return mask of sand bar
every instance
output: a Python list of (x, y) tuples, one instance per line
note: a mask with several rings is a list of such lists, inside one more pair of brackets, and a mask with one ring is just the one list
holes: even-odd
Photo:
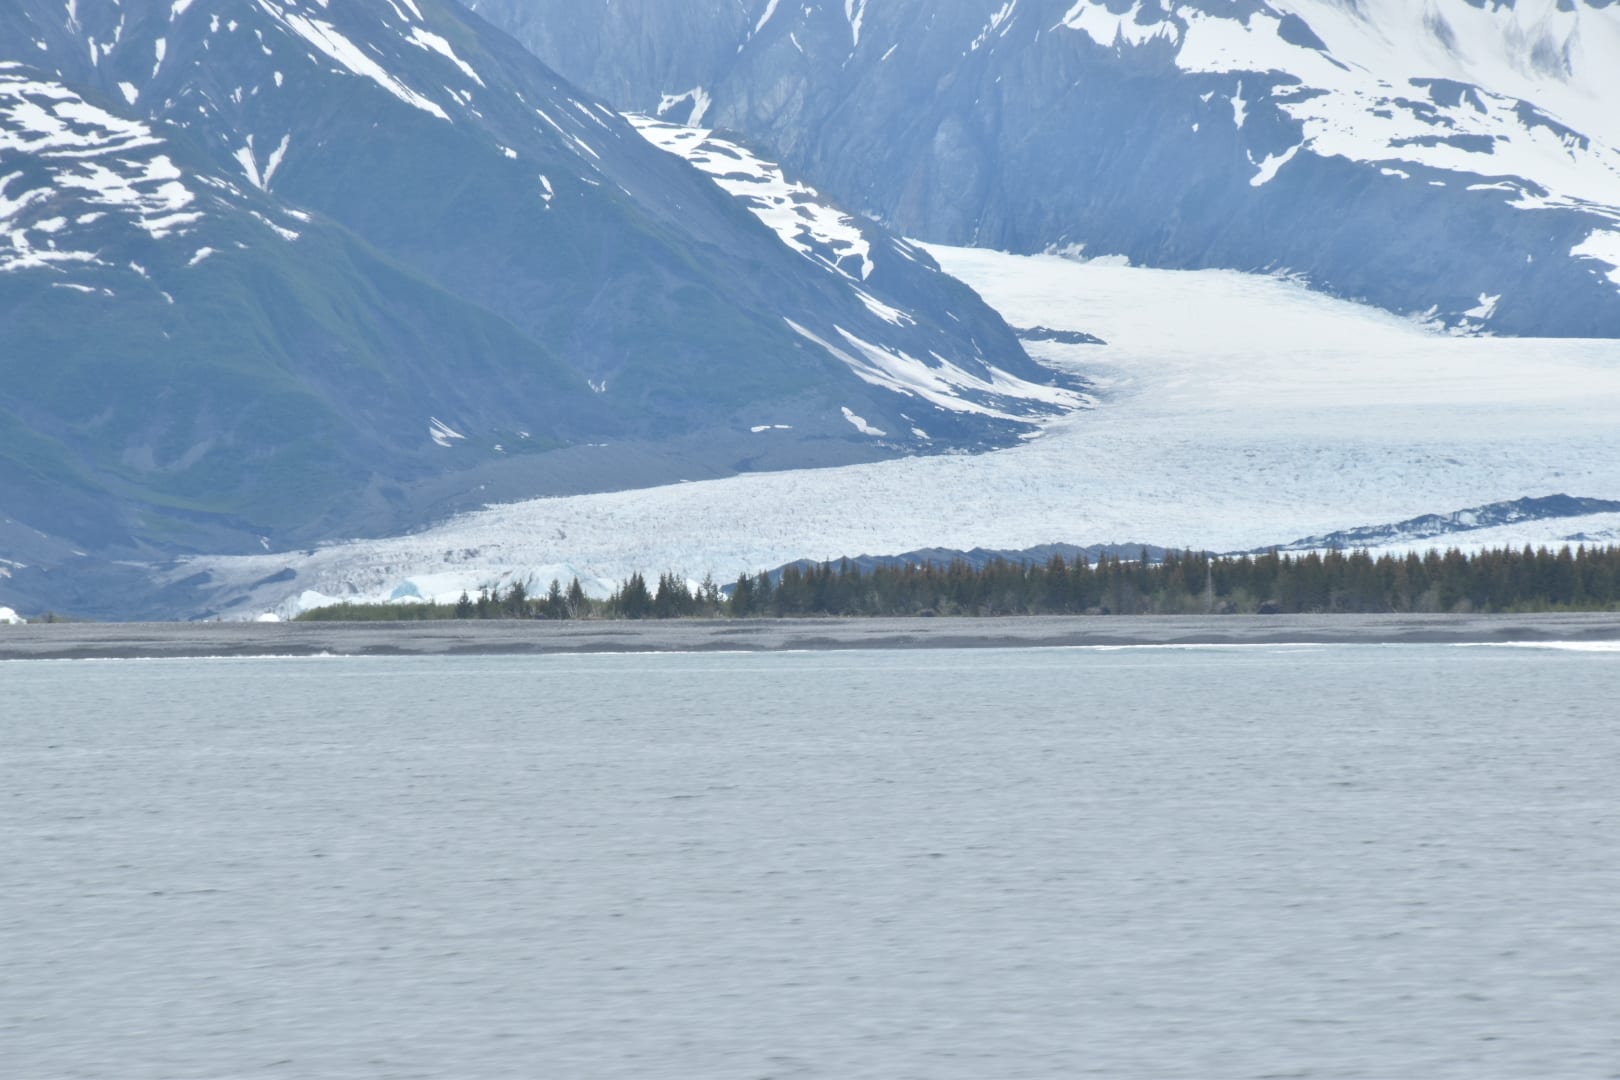
[(969, 618), (621, 621), (450, 621), (403, 623), (258, 623), (113, 624), (67, 623), (0, 626), (0, 660), (345, 655), (507, 655), (609, 652), (663, 652), (1054, 647), (1151, 645), (1328, 644), (1384, 644), (1620, 641), (1620, 613), (1481, 616), (1424, 615), (1045, 617)]

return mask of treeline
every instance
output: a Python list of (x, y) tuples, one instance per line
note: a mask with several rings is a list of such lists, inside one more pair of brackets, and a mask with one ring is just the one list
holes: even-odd
[(314, 609), (298, 616), (299, 621), (409, 621), (466, 619), (661, 619), (687, 617), (719, 617), (734, 614), (722, 588), (709, 577), (694, 591), (684, 579), (671, 573), (662, 574), (653, 588), (639, 572), (621, 585), (607, 601), (588, 598), (576, 577), (566, 589), (555, 578), (545, 593), (533, 593), (525, 582), (514, 582), (505, 590), (488, 586), (474, 596), (465, 592), (453, 606), (423, 602), (371, 604), (346, 603)]
[(1500, 549), (1469, 556), (1456, 549), (1375, 558), (1364, 551), (1217, 557), (1195, 552), (1169, 553), (1160, 561), (1103, 556), (1097, 560), (1053, 558), (1043, 564), (998, 560), (977, 568), (962, 561), (879, 567), (864, 572), (847, 560), (742, 576), (727, 590), (708, 578), (694, 590), (680, 574), (664, 573), (653, 586), (635, 573), (606, 600), (591, 600), (575, 579), (566, 589), (556, 580), (545, 593), (531, 593), (523, 583), (464, 596), (454, 605), (347, 605), (310, 612), (301, 618), (323, 620), (378, 618), (545, 619), (651, 619), (700, 617), (891, 616), (980, 616), (1057, 614), (1478, 613), (1620, 609), (1620, 546)]

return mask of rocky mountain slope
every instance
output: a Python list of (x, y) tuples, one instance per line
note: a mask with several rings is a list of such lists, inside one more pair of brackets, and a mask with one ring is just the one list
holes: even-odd
[(1331, 292), (1468, 331), (1547, 336), (1620, 336), (1620, 7), (1609, 0), (1035, 0), (696, 0), (466, 0), (565, 73), (624, 108), (746, 133), (839, 198), (920, 239), (1022, 252), (1081, 250), (1163, 268), (1221, 267), (1286, 274)]
[(846, 247), (833, 259), (814, 258), (793, 227), (774, 229), (680, 155), (667, 152), (468, 11), (445, 0), (11, 0), (0, 11), (0, 556), (13, 580), (73, 551), (124, 558), (187, 550), (254, 550), (405, 529), (502, 497), (609, 489), (748, 471), (1006, 444), (1079, 400), (1027, 356), (1002, 319), (916, 249), (793, 186), (785, 210), (829, 222)]

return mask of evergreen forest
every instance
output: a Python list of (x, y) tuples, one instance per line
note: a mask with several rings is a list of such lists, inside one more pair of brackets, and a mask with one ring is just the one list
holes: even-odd
[(521, 583), (462, 595), (456, 604), (345, 604), (309, 611), (299, 618), (311, 621), (458, 619), (622, 619), (919, 616), (1372, 613), (1490, 613), (1620, 609), (1620, 547), (1501, 548), (1470, 555), (1456, 549), (1374, 557), (1364, 550), (1223, 556), (1172, 551), (1159, 560), (1110, 557), (1025, 563), (1001, 558), (978, 568), (964, 561), (881, 566), (864, 571), (849, 561), (790, 565), (778, 571), (744, 575), (724, 589), (708, 576), (695, 589), (681, 573), (665, 572), (651, 586), (641, 573), (633, 574), (606, 599), (588, 598), (577, 579), (566, 587), (555, 580), (542, 592)]

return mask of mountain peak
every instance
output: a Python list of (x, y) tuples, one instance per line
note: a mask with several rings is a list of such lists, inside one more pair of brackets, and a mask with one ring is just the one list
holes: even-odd
[[(1081, 399), (1026, 356), (1015, 334), (974, 294), (905, 243), (809, 194), (780, 209), (818, 222), (802, 234), (760, 219), (760, 199), (726, 190), (727, 179), (651, 144), (638, 127), (457, 5), (434, 0), (19, 0), (0, 17), (0, 308), (9, 343), (0, 363), (0, 503), (31, 528), (95, 551), (242, 550), (413, 527), (498, 498), (629, 487), (686, 478), (1008, 444)], [(756, 181), (804, 193), (760, 157), (749, 158)]]

